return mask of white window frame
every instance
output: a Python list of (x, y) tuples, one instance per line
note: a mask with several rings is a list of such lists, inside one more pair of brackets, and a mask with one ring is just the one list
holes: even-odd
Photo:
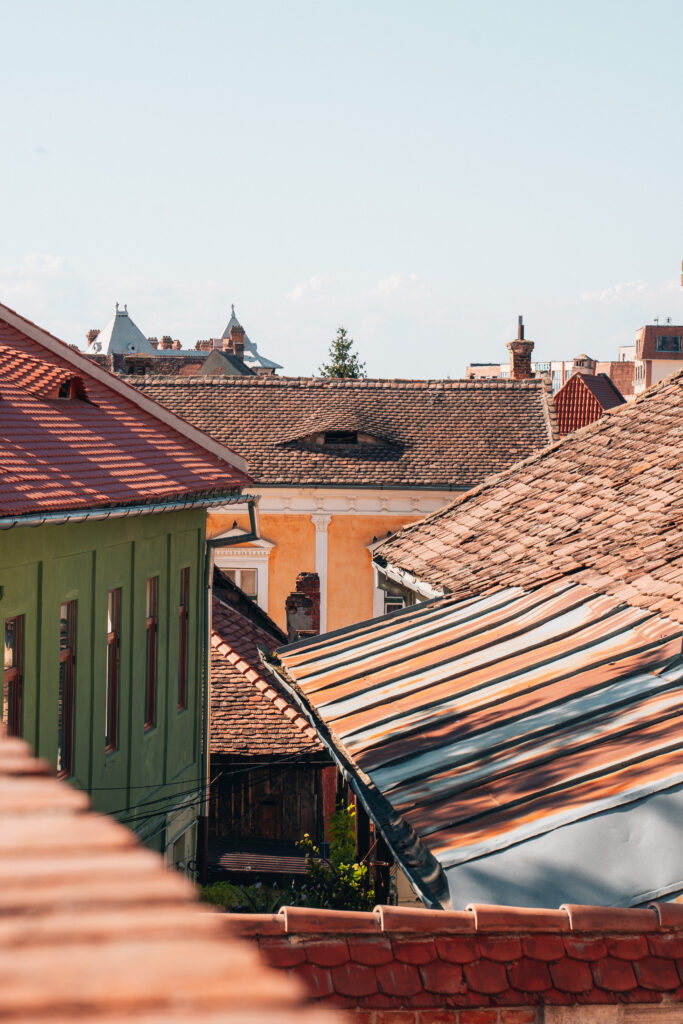
[[(214, 549), (214, 563), (218, 568), (233, 569), (257, 569), (257, 605), (268, 614), (269, 557), (275, 545), (261, 537), (259, 540), (250, 542), (243, 545), (231, 545), (223, 548), (218, 547)], [(213, 540), (246, 535), (246, 531), (239, 529), (232, 529), (211, 539)]]

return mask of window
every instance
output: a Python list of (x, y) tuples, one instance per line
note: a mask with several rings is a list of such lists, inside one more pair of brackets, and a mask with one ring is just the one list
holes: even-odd
[(405, 601), (403, 597), (399, 595), (393, 595), (386, 593), (384, 600), (384, 613), (386, 614), (403, 609), (405, 606)]
[(324, 443), (327, 445), (354, 445), (358, 443), (357, 431), (327, 431), (324, 435)]
[(681, 336), (658, 336), (656, 339), (656, 343), (655, 348), (656, 352), (681, 352)]
[(110, 753), (118, 748), (118, 713), (119, 691), (120, 655), (120, 623), (121, 589), (117, 588), (108, 592), (107, 623), (107, 656), (105, 706), (105, 750)]
[(178, 711), (186, 710), (187, 704), (188, 658), (189, 652), (188, 648), (189, 620), (189, 579), (190, 571), (187, 567), (180, 570), (179, 628), (179, 638), (178, 657), (179, 663), (178, 686)]
[(244, 593), (249, 598), (256, 601), (258, 596), (258, 570), (253, 568), (226, 568), (222, 570)]
[(21, 727), (21, 696), (23, 661), (23, 616), (18, 616), (5, 621), (4, 685), (3, 694), (2, 720), (6, 727), (8, 735), (19, 736)]
[(158, 618), (158, 576), (148, 578), (146, 588), (146, 676), (145, 699), (145, 716), (144, 727), (147, 731), (156, 725), (157, 652)]
[(60, 605), (60, 651), (58, 713), (57, 771), (60, 778), (72, 775), (73, 765), (74, 700), (76, 601), (70, 601)]

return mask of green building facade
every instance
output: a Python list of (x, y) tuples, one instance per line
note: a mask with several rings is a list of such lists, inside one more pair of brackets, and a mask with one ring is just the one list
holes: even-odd
[(192, 871), (202, 790), (203, 654), (206, 634), (204, 590), (205, 507), (116, 518), (100, 520), (16, 527), (0, 532), (0, 612), (5, 639), (5, 721), (64, 777), (91, 794), (95, 808), (125, 821), (150, 846), (166, 853), (168, 860)]

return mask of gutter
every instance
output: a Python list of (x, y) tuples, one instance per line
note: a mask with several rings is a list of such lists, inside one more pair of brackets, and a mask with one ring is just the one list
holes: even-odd
[(373, 564), (377, 571), (394, 582), (399, 584), (429, 600), (444, 597), (448, 592), (446, 588), (434, 588), (406, 571), (394, 567), (388, 564), (382, 556), (376, 556), (373, 560)]
[(242, 503), (257, 500), (247, 495), (231, 493), (229, 495), (199, 498), (171, 499), (150, 504), (140, 504), (94, 509), (40, 513), (34, 513), (26, 515), (0, 517), (0, 530), (8, 530), (18, 526), (35, 527), (45, 525), (58, 525), (88, 521), (99, 521), (111, 519), (130, 518), (170, 511), (178, 511), (196, 508), (210, 508), (216, 506)]
[(204, 616), (204, 646), (202, 662), (203, 709), (202, 722), (202, 745), (201, 768), (202, 813), (199, 817), (199, 831), (197, 853), (199, 883), (203, 885), (207, 883), (208, 873), (209, 811), (210, 787), (210, 661), (211, 639), (211, 599), (215, 549), (221, 547), (236, 546), (260, 539), (257, 504), (260, 496), (240, 495), (226, 503), (247, 503), (249, 516), (250, 528), (249, 532), (233, 537), (206, 539), (205, 543), (203, 612)]

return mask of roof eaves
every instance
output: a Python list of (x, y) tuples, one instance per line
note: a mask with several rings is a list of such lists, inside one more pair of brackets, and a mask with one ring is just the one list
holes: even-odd
[(227, 447), (219, 443), (178, 415), (173, 413), (139, 390), (123, 381), (119, 376), (110, 373), (100, 365), (5, 305), (0, 304), (0, 318), (6, 321), (8, 325), (23, 333), (42, 346), (78, 368), (85, 377), (91, 376), (132, 403), (172, 428), (192, 442), (248, 476), (247, 461)]

